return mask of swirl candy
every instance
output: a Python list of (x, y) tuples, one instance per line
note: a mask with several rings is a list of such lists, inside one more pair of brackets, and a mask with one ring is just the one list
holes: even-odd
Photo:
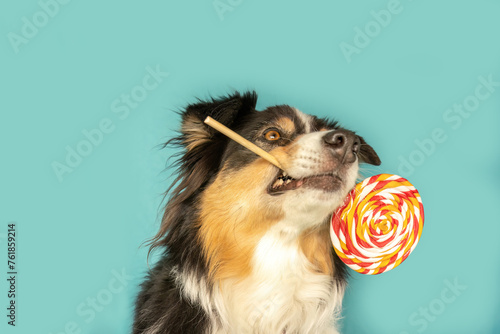
[(344, 203), (336, 212), (332, 218), (330, 233), (335, 251), (342, 261), (351, 268), (359, 273), (375, 275), (391, 270), (403, 262), (414, 249), (419, 241), (423, 226), (424, 216), (423, 206), (419, 193), (412, 184), (400, 176), (389, 174), (379, 174), (371, 177), (356, 185), (347, 197)]

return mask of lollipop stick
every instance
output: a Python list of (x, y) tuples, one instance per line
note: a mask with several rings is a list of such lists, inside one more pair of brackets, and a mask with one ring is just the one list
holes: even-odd
[(217, 121), (210, 117), (207, 117), (204, 122), (206, 124), (217, 130), (256, 154), (265, 159), (277, 167), (283, 169), (280, 164), (275, 157), (270, 154), (251, 142), (236, 133)]

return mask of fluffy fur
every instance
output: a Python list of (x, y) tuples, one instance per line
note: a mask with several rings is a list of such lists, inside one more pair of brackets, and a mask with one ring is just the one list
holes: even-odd
[[(249, 92), (191, 104), (183, 111), (180, 135), (169, 142), (183, 148), (178, 161), (178, 176), (172, 187), (159, 232), (151, 241), (151, 249), (162, 249), (162, 255), (144, 282), (137, 300), (133, 333), (152, 334), (188, 333), (219, 334), (225, 333), (328, 334), (338, 333), (336, 325), (346, 284), (346, 269), (334, 253), (329, 236), (329, 218), (355, 184), (358, 174), (358, 163), (363, 162), (378, 165), (380, 161), (376, 153), (362, 138), (331, 121), (308, 115), (286, 105), (270, 107), (262, 111), (255, 110), (257, 98), (255, 93)], [(283, 167), (284, 172), (202, 123), (207, 116), (212, 117), (274, 155)]]

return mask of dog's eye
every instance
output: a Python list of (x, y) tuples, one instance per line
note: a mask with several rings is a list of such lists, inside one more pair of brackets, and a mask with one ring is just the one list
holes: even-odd
[(273, 129), (272, 129), (265, 132), (264, 135), (266, 139), (266, 140), (271, 141), (275, 141), (280, 139), (281, 137), (280, 133), (277, 131)]

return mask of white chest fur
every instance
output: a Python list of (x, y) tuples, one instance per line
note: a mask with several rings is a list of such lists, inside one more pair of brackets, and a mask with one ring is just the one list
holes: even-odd
[[(330, 334), (337, 333), (335, 326), (336, 319), (339, 315), (343, 293), (332, 281), (331, 277), (314, 271), (306, 257), (301, 252), (296, 238), (277, 226), (266, 234), (260, 241), (255, 252), (253, 260), (253, 273), (241, 283), (225, 282), (220, 294), (214, 299), (220, 301), (216, 307), (223, 323), (223, 329), (216, 333), (308, 334)], [(220, 292), (213, 291), (216, 295)]]

